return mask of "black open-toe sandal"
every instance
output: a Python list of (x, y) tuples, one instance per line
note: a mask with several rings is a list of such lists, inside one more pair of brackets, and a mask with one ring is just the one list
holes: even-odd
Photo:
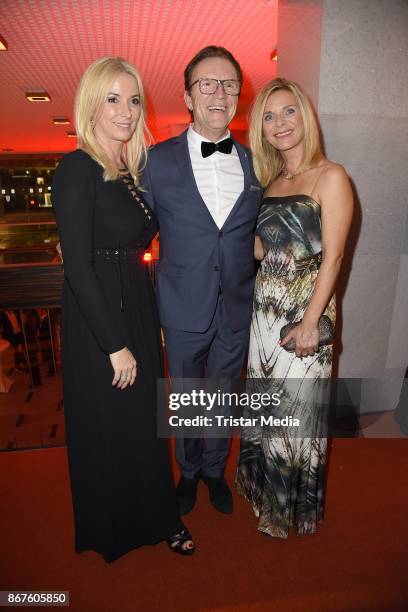
[[(195, 547), (193, 542), (192, 537), (187, 528), (184, 528), (182, 531), (166, 539), (166, 541), (171, 551), (183, 555), (192, 555), (195, 551)], [(190, 540), (193, 544), (193, 548), (187, 548), (183, 547), (184, 544)]]

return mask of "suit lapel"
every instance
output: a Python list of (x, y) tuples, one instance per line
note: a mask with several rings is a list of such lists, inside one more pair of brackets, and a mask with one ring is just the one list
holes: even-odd
[(209, 219), (212, 225), (218, 229), (218, 228), (208, 209), (200, 193), (195, 179), (190, 156), (188, 147), (187, 134), (187, 129), (175, 141), (175, 155), (178, 167), (183, 180), (188, 180), (189, 186), (188, 190), (201, 207), (199, 208), (203, 208)]
[[(183, 180), (188, 180), (189, 186), (188, 190), (205, 211), (212, 225), (219, 230), (209, 211), (207, 206), (201, 196), (195, 179), (188, 148), (187, 133), (187, 129), (174, 141), (175, 157), (179, 170)], [(245, 198), (251, 184), (251, 177), (250, 164), (247, 153), (244, 147), (233, 138), (234, 143), (239, 157), (244, 176), (244, 189), (238, 197), (228, 216), (223, 225), (224, 228), (242, 202)]]
[(241, 193), (236, 201), (223, 225), (225, 227), (245, 198), (247, 194), (251, 184), (251, 175), (250, 166), (249, 162), (248, 155), (244, 147), (233, 138), (234, 143), (240, 160), (244, 175), (244, 189)]
[(251, 182), (251, 177), (250, 166), (249, 162), (248, 155), (244, 147), (233, 138), (234, 144), (237, 150), (238, 154), (240, 160), (244, 175), (244, 191), (250, 188)]
[(192, 183), (192, 189), (195, 182), (188, 150), (187, 137), (187, 131), (184, 131), (178, 138), (174, 140), (175, 158), (181, 174), (184, 179), (186, 176), (186, 172)]

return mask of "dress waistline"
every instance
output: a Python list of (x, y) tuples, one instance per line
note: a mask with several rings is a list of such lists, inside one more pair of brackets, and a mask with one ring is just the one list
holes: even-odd
[(94, 249), (94, 255), (95, 259), (109, 262), (132, 261), (136, 261), (139, 257), (144, 251), (144, 247), (138, 245), (134, 247), (123, 247), (107, 248), (103, 247)]
[(120, 301), (120, 310), (124, 313), (124, 291), (122, 275), (122, 262), (127, 261), (133, 261), (135, 262), (139, 260), (141, 255), (144, 251), (144, 247), (137, 245), (133, 247), (117, 247), (113, 248), (109, 247), (101, 247), (94, 249), (94, 256), (95, 260), (110, 263), (118, 263), (120, 287), (121, 294)]

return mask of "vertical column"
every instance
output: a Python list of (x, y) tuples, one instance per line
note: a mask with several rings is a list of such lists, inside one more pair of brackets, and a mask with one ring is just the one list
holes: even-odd
[(349, 173), (355, 191), (357, 207), (338, 290), (340, 308), (339, 317), (342, 334), (341, 351), (336, 369), (339, 376), (354, 378), (378, 378), (377, 386), (371, 384), (362, 389), (363, 411), (392, 409), (398, 400), (402, 377), (408, 364), (408, 208), (408, 147), (408, 81), (406, 77), (408, 70), (408, 3), (404, 0), (280, 0), (278, 15), (278, 74), (299, 82), (312, 100), (319, 114), (327, 157), (343, 164)]
[(348, 171), (356, 192), (357, 210), (345, 260), (345, 270), (339, 290), (342, 308), (342, 351), (339, 364), (339, 375), (343, 377), (379, 377), (377, 387), (368, 386), (363, 409), (373, 411), (393, 408), (398, 400), (400, 383), (394, 379), (402, 376), (408, 364), (408, 281), (407, 216), (408, 186), (407, 174), (408, 160), (408, 61), (408, 3), (404, 0), (324, 0), (324, 11), (320, 68), (319, 113), (328, 157), (343, 164)]
[(319, 86), (323, 0), (280, 0), (278, 10), (278, 76), (284, 77), (297, 82), (301, 85), (317, 108), (319, 93)]

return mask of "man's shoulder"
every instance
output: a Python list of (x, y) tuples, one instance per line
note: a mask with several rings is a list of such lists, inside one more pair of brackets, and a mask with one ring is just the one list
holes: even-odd
[(166, 139), (153, 145), (149, 150), (149, 154), (154, 156), (158, 154), (172, 150), (174, 146), (183, 141), (184, 136), (185, 138), (185, 132), (177, 136)]

